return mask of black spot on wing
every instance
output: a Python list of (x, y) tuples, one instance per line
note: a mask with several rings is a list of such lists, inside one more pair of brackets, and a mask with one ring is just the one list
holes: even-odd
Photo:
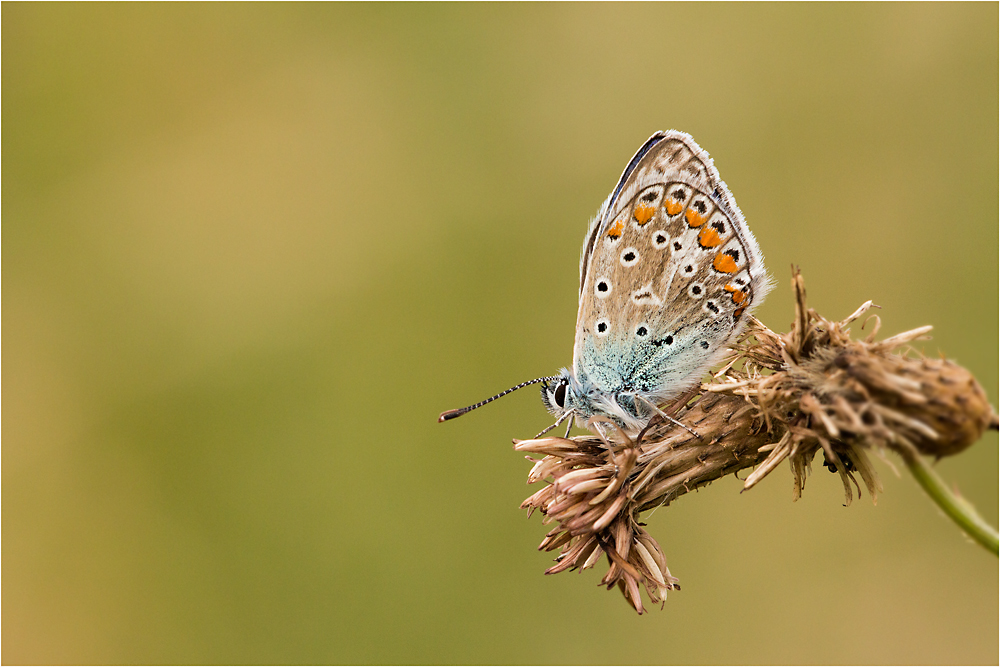
[(652, 340), (652, 344), (658, 347), (662, 345), (672, 345), (674, 341), (673, 336), (669, 334), (662, 339), (653, 341)]

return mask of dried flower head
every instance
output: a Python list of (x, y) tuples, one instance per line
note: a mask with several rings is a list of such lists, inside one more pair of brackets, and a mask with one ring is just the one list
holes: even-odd
[(663, 603), (668, 590), (679, 590), (678, 580), (670, 574), (663, 552), (639, 521), (640, 512), (667, 504), (683, 494), (742, 469), (758, 466), (745, 481), (744, 489), (750, 489), (787, 458), (793, 472), (795, 499), (800, 498), (815, 455), (822, 449), (827, 467), (842, 477), (847, 505), (851, 503), (859, 474), (874, 501), (882, 487), (868, 454), (890, 449), (909, 459), (924, 454), (939, 457), (958, 453), (976, 441), (989, 426), (996, 428), (996, 417), (982, 389), (968, 371), (947, 360), (925, 358), (904, 345), (925, 338), (931, 327), (923, 327), (877, 342), (878, 318), (866, 340), (852, 340), (849, 327), (873, 307), (869, 301), (844, 321), (828, 321), (806, 306), (804, 282), (797, 271), (792, 280), (796, 298), (796, 318), (791, 332), (778, 335), (755, 319), (714, 383), (695, 388), (664, 411), (696, 432), (698, 436), (657, 416), (633, 440), (608, 420), (610, 440), (600, 433), (572, 438), (549, 437), (515, 442), (515, 450), (537, 455), (527, 481), (549, 483), (521, 504), (531, 512), (537, 508), (554, 527), (538, 548), (559, 553), (548, 574), (592, 567), (605, 555), (609, 568), (601, 582), (609, 588), (617, 586), (636, 611), (643, 613), (642, 588), (653, 603)]

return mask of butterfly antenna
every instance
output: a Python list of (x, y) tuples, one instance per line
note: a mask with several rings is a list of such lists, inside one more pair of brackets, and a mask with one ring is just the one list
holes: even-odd
[(521, 388), (541, 382), (558, 380), (558, 375), (551, 377), (543, 377), (521, 383), (494, 396), (473, 405), (459, 409), (448, 410), (439, 414), (438, 423), (448, 420), (453, 419), (473, 410), (483, 406)]

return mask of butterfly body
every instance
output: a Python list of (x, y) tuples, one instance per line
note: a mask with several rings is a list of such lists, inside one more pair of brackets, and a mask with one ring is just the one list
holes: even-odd
[(593, 415), (608, 417), (632, 434), (645, 426), (657, 406), (696, 384), (711, 367), (719, 362), (742, 329), (750, 311), (761, 302), (771, 286), (759, 247), (708, 154), (683, 132), (673, 131), (655, 133), (633, 157), (616, 187), (590, 225), (581, 258), (579, 304), (572, 370), (566, 369), (542, 388), (543, 402), (560, 421), (571, 416), (582, 426)]

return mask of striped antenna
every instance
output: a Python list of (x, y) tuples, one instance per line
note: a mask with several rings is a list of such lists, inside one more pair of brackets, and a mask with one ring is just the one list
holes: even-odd
[(438, 419), (438, 423), (448, 420), (456, 418), (466, 413), (483, 406), (521, 388), (541, 382), (559, 380), (557, 375), (552, 377), (543, 377), (521, 383), (494, 396), (478, 403), (464, 408), (445, 411), (440, 414)]

